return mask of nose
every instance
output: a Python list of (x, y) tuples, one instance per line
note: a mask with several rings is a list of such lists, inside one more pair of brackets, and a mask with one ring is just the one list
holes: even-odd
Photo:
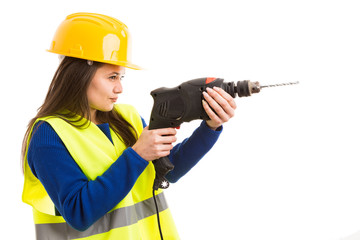
[(122, 81), (116, 81), (116, 83), (113, 90), (115, 94), (119, 94), (122, 93), (123, 89), (121, 82)]

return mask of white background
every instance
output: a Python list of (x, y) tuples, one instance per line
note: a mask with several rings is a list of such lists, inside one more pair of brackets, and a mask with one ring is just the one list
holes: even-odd
[[(153, 101), (148, 92), (159, 87), (173, 87), (187, 80), (200, 77), (221, 77), (229, 81), (249, 79), (263, 84), (293, 81), (300, 81), (300, 85), (267, 89), (249, 98), (236, 99), (237, 104), (236, 117), (226, 124), (218, 143), (198, 165), (179, 182), (165, 192), (182, 239), (238, 239), (251, 240), (270, 239), (285, 240), (292, 239), (311, 240), (360, 239), (360, 214), (359, 111), (360, 16), (357, 1), (310, 0), (294, 1), (277, 0), (221, 1), (198, 0), (106, 1), (14, 1), (0, 4), (1, 36), (0, 41), (1, 55), (1, 137), (2, 169), (0, 179), (2, 193), (0, 208), (2, 221), (1, 234), (16, 239), (35, 239), (31, 208), (21, 202), (23, 178), (20, 165), (20, 145), (27, 124), (41, 104), (58, 63), (56, 55), (46, 52), (56, 28), (67, 14), (83, 11), (101, 13), (115, 17), (127, 24), (133, 36), (133, 62), (146, 68), (142, 71), (128, 70), (123, 84), (125, 90), (118, 101), (133, 104), (145, 119), (149, 119)], [(200, 122), (196, 121), (182, 126), (178, 133), (179, 140), (188, 136)]]

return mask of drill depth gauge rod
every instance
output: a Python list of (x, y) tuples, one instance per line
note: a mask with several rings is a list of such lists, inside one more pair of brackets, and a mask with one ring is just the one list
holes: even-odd
[[(154, 129), (173, 127), (175, 128), (180, 126), (184, 122), (189, 122), (198, 119), (208, 120), (210, 119), (203, 108), (202, 103), (203, 96), (202, 93), (208, 87), (210, 88), (217, 87), (221, 88), (233, 97), (246, 97), (250, 96), (254, 93), (259, 93), (262, 88), (281, 86), (298, 84), (300, 82), (294, 82), (270, 85), (261, 86), (259, 82), (252, 82), (248, 80), (233, 82), (224, 82), (224, 79), (220, 78), (199, 78), (193, 80), (187, 81), (176, 87), (172, 88), (166, 88), (164, 87), (156, 89), (151, 92), (154, 102), (149, 125), (149, 130)], [(155, 167), (156, 175), (153, 188), (156, 190), (159, 188), (168, 188), (169, 184), (168, 180), (165, 178), (166, 174), (174, 168), (168, 157), (165, 157), (152, 161)]]

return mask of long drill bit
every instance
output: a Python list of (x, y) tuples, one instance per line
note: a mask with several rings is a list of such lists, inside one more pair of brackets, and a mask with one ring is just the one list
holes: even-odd
[(278, 84), (264, 85), (260, 86), (260, 88), (274, 87), (283, 86), (292, 85), (299, 84), (299, 81), (297, 81), (295, 82), (282, 83)]

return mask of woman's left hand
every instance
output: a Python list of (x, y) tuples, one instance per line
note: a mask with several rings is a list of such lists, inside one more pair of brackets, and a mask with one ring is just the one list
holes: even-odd
[(212, 88), (214, 89), (208, 88), (202, 93), (206, 101), (203, 100), (202, 104), (206, 112), (210, 119), (206, 121), (207, 125), (212, 129), (215, 130), (234, 116), (236, 107), (236, 104), (233, 98), (226, 92), (222, 89), (217, 87)]

